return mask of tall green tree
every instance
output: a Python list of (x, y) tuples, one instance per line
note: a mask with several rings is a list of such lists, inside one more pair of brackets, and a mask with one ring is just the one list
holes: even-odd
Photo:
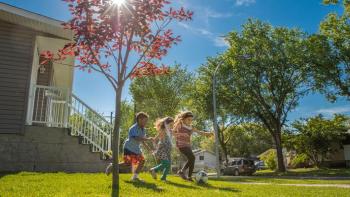
[(288, 113), (297, 106), (299, 100), (311, 90), (307, 85), (309, 81), (308, 71), (309, 65), (308, 42), (305, 34), (296, 29), (291, 29), (280, 27), (273, 27), (269, 24), (259, 21), (250, 19), (243, 27), (242, 33), (232, 32), (226, 37), (230, 44), (228, 51), (224, 55), (223, 60), (226, 64), (221, 73), (226, 80), (227, 85), (223, 87), (226, 93), (225, 98), (231, 101), (231, 108), (235, 113), (245, 117), (260, 121), (266, 128), (273, 138), (276, 149), (278, 165), (278, 171), (285, 171), (285, 166), (283, 160), (281, 135), (283, 127), (286, 124)]
[(147, 112), (150, 116), (151, 122), (158, 118), (169, 116), (173, 117), (184, 107), (189, 94), (190, 88), (192, 83), (191, 78), (192, 78), (191, 74), (185, 69), (180, 67), (180, 65), (176, 65), (170, 69), (170, 74), (167, 75), (157, 76), (150, 78), (138, 78), (132, 81), (130, 87), (130, 91), (133, 98), (134, 102), (137, 111), (143, 111)]
[(229, 136), (228, 149), (229, 155), (235, 157), (249, 157), (254, 155), (258, 155), (271, 148), (272, 148), (272, 139), (270, 134), (264, 126), (256, 123), (242, 123), (244, 124), (234, 125), (228, 129), (227, 134)]
[(123, 150), (123, 148), (124, 142), (128, 135), (129, 128), (134, 124), (135, 118), (134, 106), (131, 102), (124, 100), (121, 104), (121, 112), (123, 115), (121, 118), (120, 137), (120, 144), (119, 142), (120, 149), (118, 150)]
[[(314, 37), (313, 41), (314, 49), (319, 52), (318, 54), (317, 65), (313, 68), (313, 72), (316, 84), (316, 88), (326, 94), (329, 99), (333, 101), (340, 96), (344, 96), (350, 99), (350, 42), (349, 44), (350, 36), (350, 0), (323, 0), (324, 4), (329, 5), (336, 5), (344, 7), (342, 14), (334, 13), (329, 13), (320, 25), (320, 35)], [(322, 38), (320, 39), (315, 39), (315, 37)]]
[[(213, 77), (215, 69), (219, 65), (221, 60), (218, 58), (208, 58), (207, 64), (201, 66), (198, 70), (198, 75), (195, 81), (193, 89), (191, 93), (191, 108), (197, 116), (196, 118), (199, 125), (208, 129), (212, 128), (213, 122)], [(220, 74), (220, 71), (216, 76), (216, 84), (218, 88), (215, 89), (216, 95), (217, 108), (218, 122), (218, 134), (219, 144), (223, 154), (225, 160), (228, 162), (228, 150), (227, 145), (230, 140), (230, 136), (227, 135), (227, 129), (231, 126), (237, 124), (241, 121), (239, 117), (235, 116), (229, 108), (231, 101), (224, 99), (221, 86), (224, 86), (225, 76)], [(205, 140), (205, 145), (202, 146), (210, 149), (210, 140)]]
[(341, 148), (341, 142), (346, 138), (346, 134), (349, 128), (347, 121), (349, 121), (347, 117), (343, 115), (336, 115), (331, 119), (325, 119), (323, 116), (319, 115), (318, 116), (310, 118), (306, 120), (300, 120), (296, 121), (292, 124), (293, 128), (293, 132), (289, 133), (288, 147), (294, 149), (299, 154), (303, 154), (307, 155), (316, 166), (320, 167), (323, 161), (328, 158), (329, 155), (337, 151)]

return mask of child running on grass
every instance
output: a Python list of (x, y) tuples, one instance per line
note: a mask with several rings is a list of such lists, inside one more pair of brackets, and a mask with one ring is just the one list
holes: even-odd
[[(143, 112), (139, 112), (136, 116), (136, 123), (132, 126), (131, 126), (129, 130), (128, 137), (125, 141), (123, 150), (124, 152), (124, 162), (129, 165), (131, 165), (133, 175), (131, 180), (134, 181), (139, 181), (143, 182), (138, 176), (142, 169), (144, 165), (145, 161), (140, 145), (143, 143), (144, 147), (148, 148), (147, 144), (145, 142), (149, 140), (152, 140), (152, 138), (147, 138), (146, 135), (146, 131), (145, 127), (147, 123), (148, 119), (148, 115), (147, 114)], [(111, 171), (112, 168), (110, 164), (106, 170), (106, 174), (108, 175)]]
[[(192, 176), (193, 171), (195, 162), (195, 157), (192, 151), (191, 144), (191, 136), (193, 132), (195, 132), (199, 134), (204, 136), (208, 136), (208, 137), (213, 135), (212, 133), (204, 132), (192, 127), (192, 123), (193, 119), (194, 116), (192, 112), (188, 111), (178, 114), (176, 117), (174, 125), (174, 134), (176, 141), (176, 145), (180, 152), (187, 158), (187, 162), (183, 167), (182, 169), (178, 171), (178, 175), (185, 180), (192, 181), (193, 181)], [(186, 176), (184, 172), (188, 169), (188, 176)]]
[(166, 181), (167, 174), (170, 172), (171, 164), (171, 158), (172, 140), (171, 129), (173, 126), (174, 122), (173, 118), (169, 117), (167, 117), (156, 121), (155, 126), (156, 130), (158, 131), (158, 135), (154, 138), (154, 141), (157, 142), (157, 148), (155, 154), (156, 158), (160, 161), (160, 164), (150, 169), (151, 174), (154, 179), (158, 179), (156, 174), (157, 172), (162, 170), (163, 172), (161, 179), (162, 181)]

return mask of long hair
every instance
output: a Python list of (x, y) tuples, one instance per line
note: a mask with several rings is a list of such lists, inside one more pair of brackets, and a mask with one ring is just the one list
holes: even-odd
[(166, 118), (158, 119), (156, 120), (155, 125), (154, 123), (156, 129), (158, 132), (159, 133), (165, 130), (165, 125), (169, 124), (175, 121), (174, 120), (174, 119), (170, 117), (164, 117)]
[(181, 125), (183, 120), (189, 117), (194, 117), (193, 113), (190, 111), (185, 111), (180, 113), (176, 116), (174, 124), (174, 132), (178, 132), (177, 131)]

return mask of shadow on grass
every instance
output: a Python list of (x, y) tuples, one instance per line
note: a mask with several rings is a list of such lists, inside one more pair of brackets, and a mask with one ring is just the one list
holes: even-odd
[(211, 185), (207, 183), (203, 184), (199, 184), (196, 186), (203, 188), (212, 189), (224, 191), (231, 192), (241, 192), (238, 190), (233, 188), (227, 187), (218, 187)]
[(223, 181), (238, 182), (253, 182), (258, 180), (262, 178), (254, 178), (256, 177), (248, 178), (243, 178), (239, 177), (241, 178), (233, 177), (222, 177), (220, 178), (213, 178), (209, 180), (212, 181)]
[(166, 184), (171, 185), (177, 187), (179, 187), (189, 189), (198, 189), (196, 187), (189, 185), (182, 184), (170, 181), (167, 181)]
[(14, 175), (20, 173), (18, 172), (0, 172), (0, 179), (6, 176), (10, 175)]
[(153, 183), (142, 182), (132, 181), (125, 181), (125, 183), (132, 184), (134, 187), (139, 188), (143, 188), (153, 190), (155, 192), (160, 192), (164, 191), (164, 189), (157, 187), (157, 185)]

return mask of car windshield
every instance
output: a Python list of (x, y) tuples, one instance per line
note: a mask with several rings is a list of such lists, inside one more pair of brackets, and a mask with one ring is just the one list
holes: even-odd
[(248, 166), (254, 165), (254, 162), (251, 160), (244, 160), (244, 165), (250, 165)]

